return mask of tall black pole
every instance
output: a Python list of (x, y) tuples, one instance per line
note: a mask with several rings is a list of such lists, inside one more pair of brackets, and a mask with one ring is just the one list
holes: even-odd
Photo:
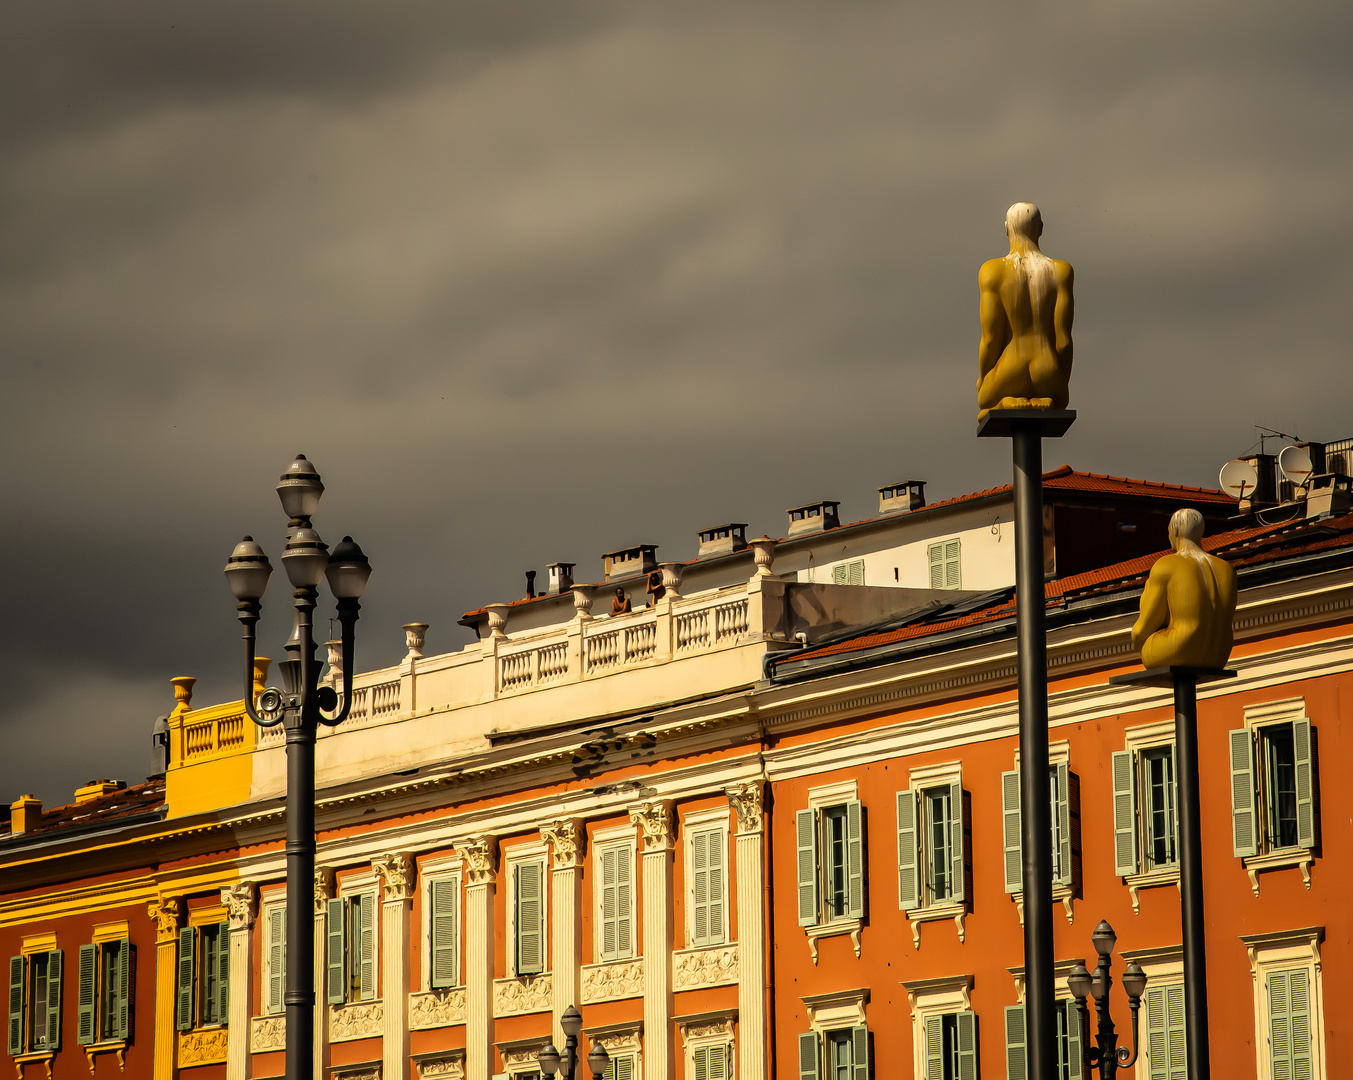
[(1182, 927), (1185, 997), (1185, 1033), (1187, 1068), (1190, 1080), (1210, 1080), (1205, 944), (1205, 924), (1202, 873), (1196, 685), (1196, 674), (1192, 670), (1172, 668), (1174, 690), (1179, 837), (1181, 846), (1180, 858)]
[(1051, 822), (1049, 771), (1042, 477), (1042, 425), (1036, 420), (1013, 423), (1014, 489), (1021, 813), (1022, 829), (1026, 1036), (1030, 1077), (1034, 1080), (1051, 1080), (1057, 1073), (1053, 936)]

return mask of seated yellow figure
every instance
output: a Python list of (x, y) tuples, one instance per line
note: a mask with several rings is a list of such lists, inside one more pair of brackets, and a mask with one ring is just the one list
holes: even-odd
[(1237, 596), (1236, 573), (1226, 561), (1206, 554), (1199, 545), (1204, 529), (1204, 519), (1197, 510), (1189, 508), (1177, 511), (1170, 520), (1168, 531), (1172, 553), (1159, 559), (1152, 568), (1140, 604), (1140, 616), (1132, 630), (1132, 646), (1140, 651), (1145, 668), (1180, 667), (1220, 668), (1225, 665), (1233, 645), (1233, 619)]

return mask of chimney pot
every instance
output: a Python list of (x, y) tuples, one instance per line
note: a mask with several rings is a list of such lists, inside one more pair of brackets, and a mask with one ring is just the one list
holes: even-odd
[(836, 528), (840, 525), (838, 512), (839, 502), (827, 500), (803, 505), (788, 510), (789, 521), (788, 536), (793, 537), (815, 533)]
[(881, 515), (911, 511), (925, 507), (924, 491), (925, 481), (907, 480), (878, 488), (879, 502), (879, 511)]
[(573, 571), (576, 564), (568, 562), (554, 562), (547, 564), (547, 591), (549, 595), (557, 595), (570, 589), (573, 584)]
[(42, 812), (42, 803), (33, 794), (25, 794), (11, 804), (11, 835), (18, 835), (31, 831), (36, 825)]
[(74, 795), (76, 804), (85, 803), (116, 791), (125, 789), (126, 785), (125, 781), (117, 781), (108, 779), (90, 780), (75, 791)]
[(625, 577), (646, 575), (657, 567), (655, 555), (658, 545), (641, 544), (603, 554), (604, 577), (606, 581)]
[(699, 541), (698, 557), (703, 557), (740, 551), (748, 546), (745, 535), (746, 523), (727, 523), (698, 531)]

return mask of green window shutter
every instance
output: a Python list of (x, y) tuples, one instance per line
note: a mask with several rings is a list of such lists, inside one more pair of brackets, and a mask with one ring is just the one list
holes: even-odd
[(458, 973), (458, 878), (435, 879), (430, 885), (432, 958), (430, 984), (433, 989), (456, 986)]
[(869, 1047), (868, 1030), (866, 1026), (861, 1025), (851, 1028), (851, 1045), (852, 1051), (850, 1080), (869, 1080)]
[(693, 1063), (694, 1080), (708, 1080), (709, 1075), (708, 1058), (708, 1051), (712, 1048), (704, 1047), (699, 1047), (694, 1050), (692, 1055)]
[(1066, 886), (1074, 885), (1074, 872), (1072, 854), (1071, 803), (1071, 777), (1068, 763), (1061, 763), (1056, 766), (1057, 778), (1057, 804), (1055, 810), (1057, 815), (1059, 846), (1059, 872), (1056, 883)]
[(962, 903), (966, 898), (966, 835), (969, 829), (961, 784), (955, 783), (950, 786), (950, 828), (951, 874), (952, 886), (950, 899)]
[(633, 850), (628, 846), (623, 846), (616, 849), (616, 949), (618, 958), (625, 958), (633, 955), (633, 883), (635, 856)]
[(542, 883), (542, 866), (535, 862), (516, 863), (514, 870), (516, 892), (516, 974), (521, 975), (538, 974), (544, 970), (543, 954)]
[(960, 542), (958, 538), (944, 543), (944, 588), (957, 590), (961, 587), (960, 560)]
[(902, 910), (911, 910), (919, 906), (918, 856), (916, 818), (917, 809), (915, 792), (910, 788), (897, 793), (899, 905)]
[(1066, 1080), (1083, 1080), (1086, 1065), (1084, 1057), (1080, 1011), (1074, 1002), (1066, 1001), (1061, 1004), (1065, 1011), (1067, 1033), (1066, 1054), (1067, 1063)]
[(957, 1039), (957, 1056), (958, 1074), (956, 1080), (977, 1080), (978, 1074), (977, 1041), (977, 1032), (976, 1013), (969, 1011), (956, 1013)]
[(812, 926), (818, 923), (818, 885), (817, 834), (816, 811), (812, 808), (797, 810), (796, 817), (797, 871), (798, 889), (798, 926)]
[(710, 944), (723, 943), (726, 937), (725, 924), (727, 840), (724, 832), (718, 829), (709, 831), (708, 852), (708, 904), (709, 908), (708, 929), (708, 940)]
[(22, 955), (11, 957), (9, 967), (8, 1053), (13, 1056), (23, 1053), (24, 1005), (24, 959)]
[(129, 938), (122, 938), (118, 944), (117, 993), (117, 1015), (116, 1038), (130, 1042), (133, 1003), (134, 983), (134, 955)]
[(1311, 745), (1311, 726), (1308, 718), (1293, 722), (1295, 761), (1295, 781), (1297, 800), (1297, 819), (1298, 845), (1307, 849), (1315, 847), (1314, 784), (1314, 774)]
[(230, 956), (230, 930), (228, 921), (218, 924), (217, 939), (218, 978), (217, 987), (217, 1009), (216, 1022), (223, 1024), (228, 1023), (229, 1011)]
[(848, 914), (852, 917), (863, 918), (865, 911), (866, 898), (863, 835), (863, 818), (862, 805), (857, 799), (846, 803), (846, 858)]
[(729, 1074), (728, 1065), (729, 1046), (723, 1044), (700, 1047), (693, 1052), (693, 1061), (695, 1080), (727, 1080)]
[(1146, 995), (1147, 1047), (1149, 1080), (1187, 1080), (1184, 1023), (1184, 994), (1182, 984), (1163, 987), (1148, 988)]
[(602, 907), (601, 960), (609, 960), (617, 958), (617, 914), (618, 906), (617, 869), (620, 853), (618, 849), (612, 848), (603, 851), (601, 856), (602, 872)]
[(929, 545), (928, 550), (929, 577), (930, 589), (940, 589), (944, 587), (944, 545), (942, 543)]
[(698, 831), (691, 837), (692, 855), (692, 944), (698, 945), (707, 944), (709, 937), (709, 853), (711, 834), (707, 831)]
[(1257, 848), (1252, 743), (1250, 731), (1246, 728), (1229, 731), (1232, 809), (1233, 813), (1233, 842), (1234, 854), (1239, 857), (1257, 854)]
[(361, 1000), (373, 999), (377, 996), (376, 961), (376, 931), (375, 927), (376, 907), (376, 896), (370, 892), (358, 896), (360, 965), (359, 974)]
[(1128, 876), (1137, 873), (1137, 822), (1135, 792), (1135, 754), (1131, 751), (1119, 751), (1112, 754), (1112, 765), (1115, 850), (1115, 873), (1120, 876)]
[(60, 1048), (60, 1020), (63, 977), (63, 953), (60, 949), (47, 952), (48, 971), (47, 996), (45, 1007), (47, 1011), (46, 1038), (46, 1049), (54, 1051)]
[(326, 984), (326, 1000), (332, 1004), (342, 1004), (346, 1001), (345, 912), (345, 901), (341, 898), (332, 898), (327, 901), (326, 930), (327, 943)]
[(1015, 770), (1001, 773), (1005, 892), (1010, 893), (1022, 892), (1022, 833), (1019, 772)]
[(803, 1033), (798, 1036), (799, 1060), (799, 1074), (800, 1080), (819, 1080), (820, 1070), (819, 1040), (817, 1033)]
[(1024, 1005), (1012, 1005), (1004, 1008), (1007, 1073), (1007, 1080), (1027, 1080), (1027, 1061), (1025, 1017)]
[(194, 981), (195, 953), (197, 934), (196, 928), (189, 926), (179, 930), (177, 961), (176, 1001), (176, 1027), (178, 1031), (189, 1031), (193, 1029)]
[(285, 907), (279, 904), (269, 908), (267, 923), (268, 973), (267, 999), (264, 1012), (268, 1014), (280, 1013), (283, 1008), (283, 994), (285, 982)]
[(844, 585), (848, 584), (848, 577), (849, 571), (846, 564), (837, 564), (833, 569), (833, 584), (838, 585)]
[(78, 986), (77, 1005), (78, 1009), (77, 1032), (77, 1043), (82, 1046), (95, 1042), (95, 1019), (97, 978), (97, 946), (91, 945), (80, 945), (78, 964)]
[(925, 1052), (926, 1070), (924, 1080), (946, 1080), (943, 1055), (943, 1016), (929, 1016), (925, 1022)]
[(634, 1055), (621, 1055), (610, 1059), (606, 1076), (608, 1080), (633, 1080), (635, 1060)]
[(857, 560), (848, 564), (847, 568), (848, 574), (848, 579), (847, 583), (852, 586), (863, 586), (865, 583), (865, 566), (863, 560)]
[(1308, 1080), (1312, 1076), (1309, 983), (1307, 971), (1299, 969), (1268, 973), (1267, 980), (1271, 1074), (1274, 1080)]

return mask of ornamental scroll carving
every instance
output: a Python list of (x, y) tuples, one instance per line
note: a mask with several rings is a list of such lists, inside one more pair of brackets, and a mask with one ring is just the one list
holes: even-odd
[(643, 834), (645, 850), (650, 851), (670, 850), (673, 844), (672, 811), (671, 804), (664, 802), (648, 802), (629, 809), (630, 821), (639, 826)]
[(464, 988), (410, 994), (409, 1006), (410, 1030), (422, 1030), (465, 1023), (466, 1001)]
[(180, 1033), (178, 1037), (178, 1064), (180, 1068), (202, 1065), (223, 1063), (227, 1060), (228, 1032), (224, 1027), (211, 1030), (186, 1032)]
[(731, 1038), (733, 1034), (733, 1021), (731, 1017), (712, 1017), (684, 1023), (678, 1020), (678, 1024), (683, 1040), (683, 1045), (697, 1039), (725, 1037)]
[(692, 989), (737, 983), (739, 966), (738, 946), (734, 943), (723, 947), (694, 949), (677, 952), (673, 955), (673, 985), (676, 990)]
[(464, 1080), (464, 1063), (463, 1056), (458, 1055), (424, 1060), (418, 1063), (418, 1074), (419, 1080)]
[(157, 942), (176, 940), (178, 931), (178, 923), (183, 911), (183, 903), (182, 898), (161, 896), (148, 905), (149, 917), (156, 922)]
[(495, 980), (493, 986), (493, 1015), (499, 1017), (552, 1010), (552, 974), (547, 972), (534, 976)]
[(632, 960), (591, 965), (582, 967), (581, 994), (583, 1003), (617, 1000), (642, 996), (644, 989), (644, 970), (642, 957)]
[(616, 1028), (591, 1038), (592, 1044), (602, 1046), (610, 1055), (614, 1056), (621, 1052), (641, 1053), (641, 1025), (637, 1024), (624, 1028)]
[(317, 867), (314, 876), (314, 914), (319, 915), (324, 914), (326, 902), (335, 896), (335, 882), (333, 869), (326, 867)]
[(458, 845), (458, 850), (465, 860), (466, 866), (466, 886), (482, 885), (492, 883), (496, 875), (498, 851), (496, 838), (491, 836), (466, 839)]
[(337, 1042), (381, 1036), (383, 1032), (383, 1001), (373, 1001), (330, 1006), (330, 1042)]
[(725, 793), (732, 808), (737, 816), (739, 831), (743, 833), (753, 833), (762, 831), (763, 819), (763, 785), (759, 780), (746, 783), (733, 785), (725, 788)]
[(286, 1023), (284, 1014), (271, 1015), (251, 1018), (250, 1041), (250, 1052), (255, 1054), (285, 1050)]
[(541, 831), (542, 836), (549, 845), (553, 855), (553, 865), (555, 869), (573, 868), (579, 865), (582, 852), (584, 833), (580, 822), (576, 819), (561, 819), (542, 826)]
[(243, 881), (231, 886), (223, 887), (220, 892), (222, 904), (226, 907), (231, 931), (244, 930), (253, 926), (257, 912), (257, 887), (251, 882)]
[(538, 1074), (538, 1056), (549, 1040), (543, 1039), (523, 1045), (501, 1049), (504, 1065), (511, 1073), (522, 1067), (534, 1067), (532, 1074)]
[(383, 901), (390, 902), (408, 900), (412, 897), (416, 871), (414, 860), (407, 852), (390, 852), (372, 861), (373, 868), (383, 879)]
[(355, 1069), (335, 1069), (332, 1074), (334, 1080), (381, 1080), (382, 1073), (380, 1066), (363, 1066)]

